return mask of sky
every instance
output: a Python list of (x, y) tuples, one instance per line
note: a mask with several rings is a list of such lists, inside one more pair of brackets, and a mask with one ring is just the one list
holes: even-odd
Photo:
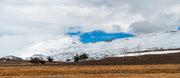
[(72, 37), (74, 36), (78, 36), (80, 41), (84, 43), (96, 42), (108, 40), (119, 39), (121, 38), (134, 37), (134, 35), (126, 33), (107, 33), (103, 31), (99, 30), (95, 30), (95, 31), (83, 33), (79, 32), (70, 33), (66, 33)]
[[(41, 41), (57, 39), (67, 37), (71, 37), (65, 33), (70, 33), (77, 32), (86, 33), (95, 31), (99, 30), (108, 33), (129, 33), (135, 35), (139, 35), (152, 33), (173, 30), (177, 30), (180, 25), (180, 0), (123, 0), (0, 0), (0, 55), (4, 55), (8, 53), (11, 54), (14, 50), (19, 49), (27, 45), (30, 45)], [(78, 39), (80, 37), (74, 37)]]

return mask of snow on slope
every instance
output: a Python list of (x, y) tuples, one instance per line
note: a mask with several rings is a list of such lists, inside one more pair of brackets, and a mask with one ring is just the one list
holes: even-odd
[[(155, 54), (165, 54), (172, 53), (176, 53), (180, 52), (180, 50), (170, 50), (166, 51), (158, 51), (146, 52), (140, 53), (140, 55), (144, 55)], [(131, 56), (139, 56), (139, 54), (137, 53), (127, 53), (129, 54), (119, 55), (114, 56), (114, 57), (118, 57)]]
[(2, 58), (15, 60), (24, 60), (22, 58), (11, 55), (3, 57)]
[(21, 57), (26, 58), (26, 57), (30, 57), (35, 54), (42, 54), (45, 59), (48, 55), (49, 56), (53, 57), (56, 61), (66, 61), (67, 59), (72, 61), (74, 56), (77, 54), (87, 53), (89, 55), (90, 59), (97, 59), (105, 57), (118, 56), (122, 55), (123, 53), (122, 49), (126, 48), (129, 52), (134, 52), (138, 50), (144, 51), (145, 50), (167, 49), (172, 48), (180, 48), (180, 32), (179, 31), (175, 32), (157, 33), (143, 35), (135, 37), (121, 39), (117, 39), (110, 42), (103, 41), (101, 42), (92, 43), (84, 44), (79, 41), (75, 39), (70, 38), (66, 38), (57, 40), (51, 40), (38, 43), (30, 47), (29, 47), (22, 51), (25, 52)]

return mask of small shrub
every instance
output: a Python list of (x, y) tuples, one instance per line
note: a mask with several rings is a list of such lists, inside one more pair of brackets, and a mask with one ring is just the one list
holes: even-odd
[(41, 65), (42, 64), (45, 64), (45, 61), (44, 60), (40, 60)]
[(70, 59), (66, 59), (66, 62), (72, 61)]
[(49, 63), (53, 62), (54, 59), (52, 57), (48, 57), (47, 59)]
[(74, 61), (77, 62), (81, 59), (79, 57), (77, 53), (75, 57), (74, 55)]

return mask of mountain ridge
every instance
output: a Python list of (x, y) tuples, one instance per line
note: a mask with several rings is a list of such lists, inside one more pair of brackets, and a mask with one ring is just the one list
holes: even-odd
[(56, 61), (66, 61), (67, 59), (73, 61), (73, 56), (75, 56), (77, 54), (81, 54), (85, 53), (89, 55), (89, 59), (98, 59), (106, 57), (120, 56), (124, 54), (123, 49), (125, 49), (129, 52), (144, 51), (148, 50), (167, 49), (180, 48), (180, 36), (179, 38), (180, 34), (179, 30), (174, 32), (167, 32), (155, 33), (137, 36), (136, 37), (132, 37), (120, 39), (116, 39), (109, 42), (104, 42), (106, 41), (101, 42), (91, 43), (85, 44), (75, 39), (71, 38), (64, 38), (57, 40), (51, 40), (38, 43), (33, 46), (30, 47), (25, 49), (24, 51), (25, 53), (23, 58), (25, 58), (33, 56), (35, 54), (41, 54), (45, 56), (49, 56), (53, 57)]

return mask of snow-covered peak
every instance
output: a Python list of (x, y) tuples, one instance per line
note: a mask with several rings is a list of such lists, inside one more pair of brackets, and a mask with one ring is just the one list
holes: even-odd
[[(72, 38), (65, 38), (61, 39), (55, 40), (50, 40), (38, 43), (31, 48), (39, 48), (37, 49), (42, 48), (63, 48), (68, 46), (66, 45), (77, 45), (82, 44), (80, 41)], [(60, 44), (62, 45), (59, 45)]]
[(21, 57), (26, 58), (24, 57), (29, 57), (35, 54), (41, 54), (50, 56), (53, 55), (58, 52), (62, 50), (70, 48), (76, 46), (84, 44), (78, 40), (71, 38), (60, 38), (62, 39), (55, 40), (51, 40), (40, 42), (31, 46), (27, 47), (23, 50), (22, 51), (21, 53), (23, 53)]
[(2, 58), (15, 60), (24, 60), (22, 58), (11, 55), (3, 57)]

